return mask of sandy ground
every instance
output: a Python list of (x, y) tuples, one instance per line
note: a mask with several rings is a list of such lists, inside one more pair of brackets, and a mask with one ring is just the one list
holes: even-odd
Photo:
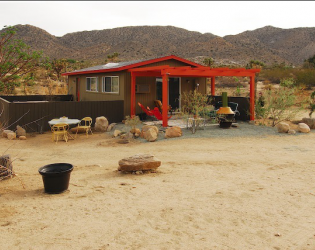
[[(14, 160), (14, 169), (25, 186), (25, 190), (17, 178), (0, 181), (0, 249), (179, 249), (310, 249), (315, 249), (315, 131), (308, 134), (251, 136), (167, 139), (151, 143), (139, 141), (119, 145), (109, 134), (95, 134), (87, 138), (83, 135), (67, 143), (63, 142), (52, 143), (50, 133), (39, 134), (24, 141), (10, 141), (0, 138), (0, 152), (9, 153)], [(51, 195), (44, 193), (42, 178), (38, 172), (39, 167), (55, 162), (67, 162), (75, 165), (71, 176), (69, 190), (61, 194)], [(141, 175), (123, 174), (117, 171), (118, 160), (138, 153), (151, 153), (161, 160), (162, 164), (156, 173), (149, 173)], [(202, 133), (208, 133), (207, 129)]]

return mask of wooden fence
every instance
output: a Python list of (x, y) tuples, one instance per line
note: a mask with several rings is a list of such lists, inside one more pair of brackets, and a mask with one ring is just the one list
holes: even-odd
[[(240, 114), (238, 117), (237, 115), (235, 116), (236, 120), (239, 120), (246, 121), (250, 120), (249, 110), (249, 106), (250, 102), (248, 97), (228, 97), (228, 102), (233, 102), (238, 103), (238, 109), (240, 113)], [(222, 96), (213, 96), (209, 95), (208, 98), (210, 104), (214, 105), (215, 102), (222, 101)]]
[(66, 95), (68, 96), (44, 96), (41, 98), (38, 96), (0, 96), (0, 102), (2, 113), (0, 117), (0, 123), (9, 129), (15, 130), (17, 125), (19, 125), (26, 129), (27, 132), (41, 132), (50, 130), (50, 127), (48, 123), (51, 119), (58, 118), (64, 116), (75, 119), (81, 119), (88, 116), (92, 118), (93, 122), (92, 126), (94, 126), (95, 119), (100, 116), (104, 116), (108, 119), (109, 123), (120, 122), (123, 120), (124, 108), (124, 101), (84, 101), (78, 102), (73, 100), (72, 96)]

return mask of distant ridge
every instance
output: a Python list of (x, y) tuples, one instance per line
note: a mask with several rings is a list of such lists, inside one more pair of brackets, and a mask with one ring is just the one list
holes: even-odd
[(230, 35), (221, 37), (208, 33), (203, 34), (195, 31), (190, 31), (172, 26), (137, 26), (69, 33), (61, 37), (56, 37), (37, 27), (29, 25), (15, 25), (18, 30), (17, 37), (23, 40), (35, 50), (43, 50), (44, 54), (52, 58), (68, 58), (80, 60), (92, 60), (100, 62), (105, 61), (108, 55), (118, 51), (120, 61), (125, 61), (156, 57), (174, 54), (189, 60), (200, 62), (203, 57), (213, 57), (216, 62), (244, 65), (251, 60), (260, 60), (267, 64), (278, 63), (283, 62), (297, 66), (302, 64), (304, 60), (315, 54), (315, 28), (302, 28), (284, 29), (268, 26), (251, 31), (246, 31), (236, 35)]

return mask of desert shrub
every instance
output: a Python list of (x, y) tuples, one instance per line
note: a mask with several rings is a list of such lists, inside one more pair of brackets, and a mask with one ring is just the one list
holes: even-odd
[(141, 120), (140, 120), (139, 116), (126, 116), (125, 122), (125, 126), (126, 125), (131, 127), (131, 129), (135, 129), (138, 124), (141, 124)]
[(208, 104), (208, 96), (201, 93), (196, 90), (192, 91), (186, 92), (184, 92), (182, 99), (183, 103), (182, 108), (182, 112), (186, 114), (192, 115), (199, 116), (199, 114), (204, 112), (207, 108)]
[(264, 122), (270, 119), (271, 121), (271, 125), (274, 126), (280, 122), (286, 120), (290, 120), (294, 119), (296, 115), (304, 109), (304, 103), (299, 103), (299, 106), (296, 106), (298, 100), (297, 96), (298, 88), (289, 88), (281, 86), (279, 89), (272, 90), (268, 90), (263, 93), (264, 99), (263, 105), (257, 100), (255, 107), (255, 110), (257, 118), (261, 118)]
[(280, 86), (285, 87), (291, 88), (295, 86), (296, 84), (296, 83), (295, 79), (291, 77), (292, 78), (285, 78), (280, 80)]
[(312, 115), (312, 114), (315, 110), (315, 91), (311, 93), (310, 98), (310, 111), (309, 115), (311, 119)]
[(298, 71), (296, 74), (296, 81), (298, 85), (303, 86), (303, 85), (307, 87), (308, 88), (314, 87), (315, 85), (315, 69), (305, 69)]
[(279, 68), (275, 67), (277, 68), (265, 69), (261, 70), (260, 75), (261, 78), (265, 80), (269, 80), (270, 82), (279, 84), (281, 81), (281, 79), (286, 79), (291, 78), (295, 75), (296, 69), (288, 68)]

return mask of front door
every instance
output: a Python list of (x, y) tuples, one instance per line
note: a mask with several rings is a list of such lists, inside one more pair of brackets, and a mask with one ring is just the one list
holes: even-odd
[[(169, 104), (172, 108), (172, 110), (175, 110), (180, 108), (180, 78), (176, 78), (170, 77), (168, 83), (168, 106)], [(156, 97), (157, 99), (162, 101), (162, 78), (156, 78), (156, 87), (157, 93)]]

